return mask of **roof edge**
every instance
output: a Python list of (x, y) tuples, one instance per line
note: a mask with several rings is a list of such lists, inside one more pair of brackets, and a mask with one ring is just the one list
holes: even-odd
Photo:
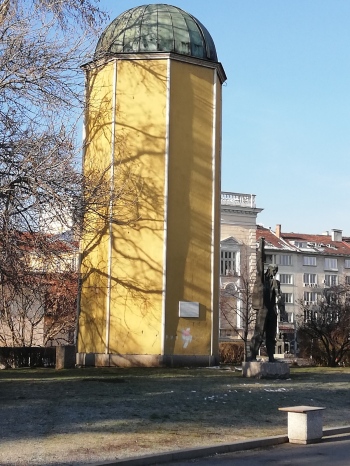
[(184, 55), (171, 52), (147, 52), (143, 53), (126, 53), (110, 54), (96, 60), (92, 60), (81, 65), (80, 68), (87, 72), (97, 68), (115, 60), (158, 60), (173, 59), (173, 60), (191, 64), (200, 65), (212, 69), (216, 69), (221, 83), (222, 85), (227, 79), (227, 77), (221, 62), (216, 62), (209, 60)]

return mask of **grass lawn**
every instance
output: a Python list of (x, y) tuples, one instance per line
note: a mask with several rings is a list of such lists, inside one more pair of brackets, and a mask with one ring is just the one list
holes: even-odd
[(350, 368), (292, 368), (290, 380), (259, 380), (242, 378), (241, 372), (206, 368), (196, 369), (171, 369), (145, 368), (123, 369), (110, 368), (104, 369), (81, 369), (56, 371), (52, 369), (21, 369), (0, 371), (0, 428), (1, 436), (0, 465), (80, 465), (96, 461), (104, 461), (185, 447), (230, 442), (242, 439), (282, 434), (287, 433), (287, 414), (279, 411), (277, 407), (297, 405), (323, 406), (327, 408), (323, 413), (325, 427), (350, 425)]

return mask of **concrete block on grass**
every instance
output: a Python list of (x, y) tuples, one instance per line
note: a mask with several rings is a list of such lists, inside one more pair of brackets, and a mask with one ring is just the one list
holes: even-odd
[(65, 369), (74, 368), (76, 363), (76, 349), (74, 345), (67, 345), (65, 346), (57, 346), (56, 351), (56, 366), (55, 364), (56, 369)]
[(288, 412), (288, 437), (290, 443), (303, 444), (315, 443), (321, 441), (323, 434), (322, 411), (326, 408), (322, 407), (302, 406), (295, 406), (291, 407), (279, 408), (279, 410)]

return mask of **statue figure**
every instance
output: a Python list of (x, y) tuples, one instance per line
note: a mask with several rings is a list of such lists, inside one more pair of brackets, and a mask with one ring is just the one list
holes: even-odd
[(251, 341), (251, 355), (250, 360), (255, 360), (265, 335), (266, 346), (269, 362), (275, 362), (274, 356), (276, 339), (277, 322), (279, 311), (282, 317), (282, 321), (286, 319), (284, 303), (280, 288), (280, 282), (275, 278), (278, 268), (276, 265), (269, 265), (265, 273), (264, 270), (265, 255), (264, 248), (264, 238), (260, 238), (259, 247), (257, 254), (257, 272), (256, 281), (254, 285), (252, 299), (252, 306), (257, 312), (255, 328), (254, 334)]

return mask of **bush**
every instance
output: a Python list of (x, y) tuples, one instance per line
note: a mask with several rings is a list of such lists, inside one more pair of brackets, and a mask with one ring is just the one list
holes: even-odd
[(239, 342), (220, 342), (219, 345), (220, 364), (241, 364), (243, 360), (244, 354), (244, 344)]
[(319, 341), (310, 338), (310, 336), (301, 330), (299, 330), (298, 335), (298, 342), (299, 352), (298, 350), (299, 357), (305, 360), (309, 360), (311, 365), (322, 366), (327, 366), (327, 359), (325, 355), (324, 350), (320, 345)]

